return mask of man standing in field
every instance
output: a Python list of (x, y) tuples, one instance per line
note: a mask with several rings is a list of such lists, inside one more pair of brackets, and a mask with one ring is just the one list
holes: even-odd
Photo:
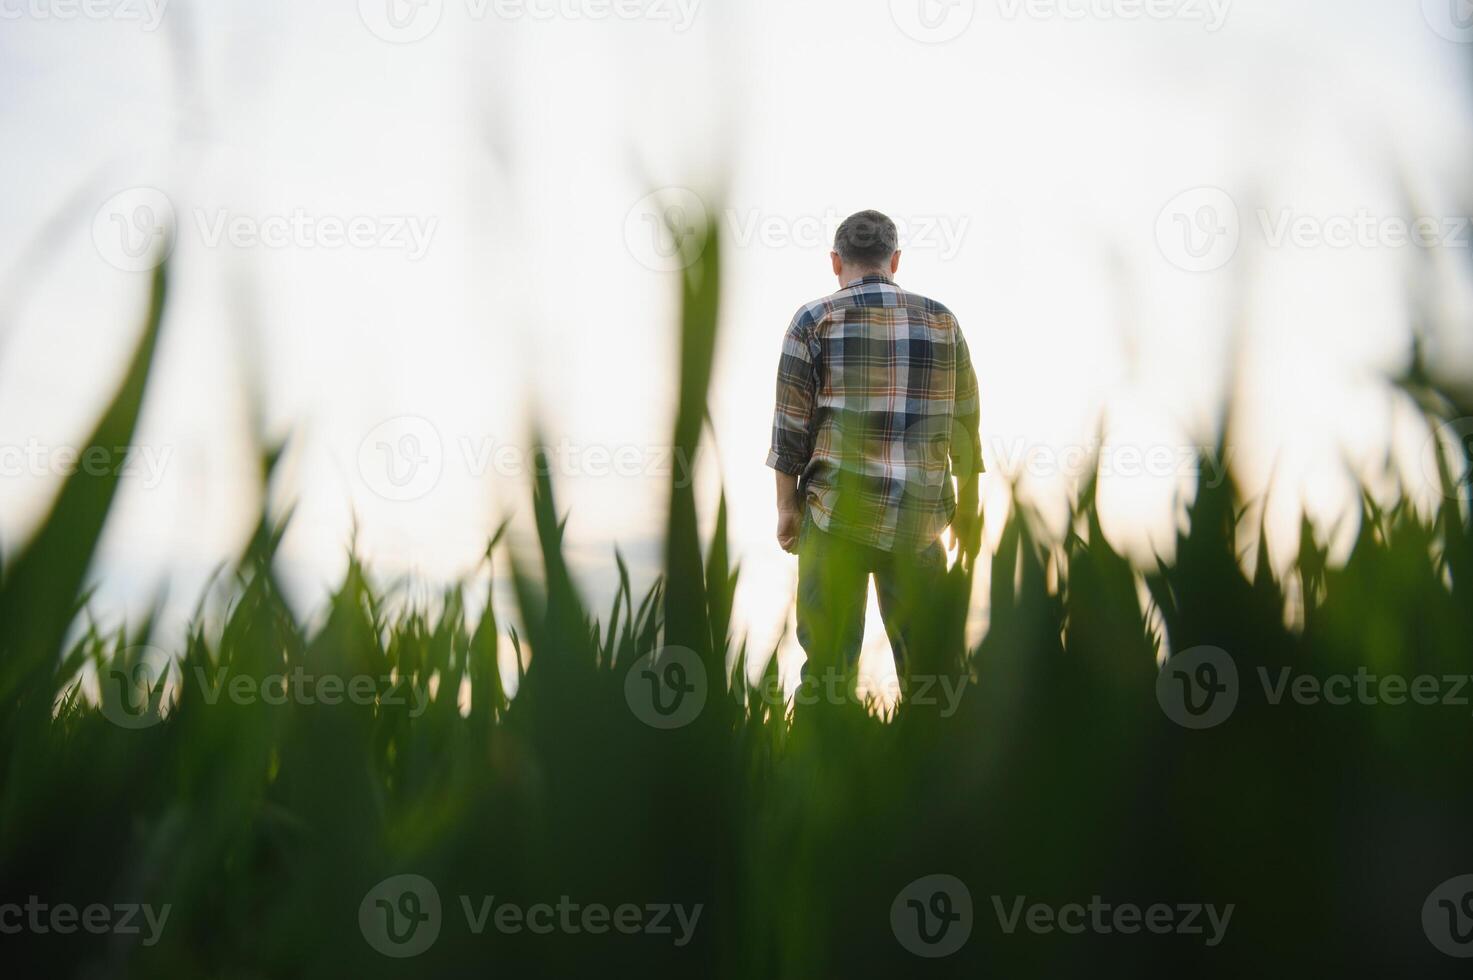
[(806, 669), (853, 671), (860, 654), (870, 575), (875, 578), (880, 610), (900, 675), (905, 677), (909, 635), (930, 602), (938, 601), (946, 560), (938, 538), (950, 524), (968, 563), (976, 552), (979, 532), (977, 479), (981, 469), (978, 387), (968, 348), (953, 314), (942, 304), (899, 288), (894, 279), (900, 260), (896, 225), (872, 209), (849, 216), (838, 228), (830, 261), (841, 290), (800, 308), (785, 334), (779, 366), (772, 442), (766, 465), (776, 470), (779, 545), (799, 558), (796, 633), (809, 658)]

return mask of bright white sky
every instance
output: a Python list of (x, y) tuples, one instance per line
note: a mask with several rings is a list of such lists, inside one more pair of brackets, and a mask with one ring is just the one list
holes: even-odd
[[(300, 503), (284, 556), (306, 610), (339, 578), (355, 512), (361, 549), (381, 571), (439, 581), (469, 573), (502, 513), (527, 514), (524, 447), (533, 405), (561, 458), (558, 481), (575, 562), (602, 603), (617, 541), (646, 583), (656, 570), (674, 377), (674, 281), (650, 218), (710, 211), (729, 257), (721, 354), (712, 402), (717, 446), (701, 463), (704, 505), (723, 479), (744, 574), (739, 614), (758, 651), (777, 642), (796, 572), (774, 545), (771, 476), (764, 466), (779, 337), (796, 307), (831, 289), (826, 245), (839, 218), (867, 206), (891, 213), (908, 237), (900, 280), (956, 310), (979, 365), (991, 514), (1001, 514), (1009, 476), (1052, 523), (1060, 522), (1077, 463), (1105, 420), (1117, 467), (1101, 487), (1109, 533), (1141, 561), (1168, 544), (1179, 495), (1195, 477), (1175, 463), (1191, 446), (1212, 443), (1235, 357), (1243, 406), (1232, 449), (1255, 495), (1268, 488), (1276, 554), (1294, 549), (1292, 515), (1306, 502), (1327, 529), (1354, 499), (1352, 473), (1372, 479), (1394, 447), (1404, 477), (1416, 484), (1426, 437), (1381, 380), (1401, 365), (1409, 339), (1408, 283), (1425, 282), (1435, 318), (1468, 323), (1470, 104), (1473, 10), (1466, 0), (744, 0), (337, 0), (331, 3), (0, 0), (0, 520), (0, 541), (11, 550), (38, 518), (58, 483), (51, 464), (86, 432), (134, 338), (147, 274), (131, 271), (123, 237), (148, 231), (140, 203), (175, 212), (180, 228), (168, 333), (139, 446), (146, 465), (127, 480), (98, 571), (103, 609), (139, 608), (173, 571), (171, 596), (187, 611), (211, 568), (237, 550), (253, 519), (245, 382), (260, 380), (269, 432), (293, 438), (282, 492)], [(1435, 351), (1444, 366), (1473, 363), (1473, 336), (1441, 328)], [(1404, 245), (1395, 223), (1420, 216), (1436, 220), (1437, 249)], [(389, 480), (385, 452), (428, 460), (402, 488)], [(1131, 450), (1172, 461), (1143, 476)], [(359, 243), (339, 242), (353, 218)]]

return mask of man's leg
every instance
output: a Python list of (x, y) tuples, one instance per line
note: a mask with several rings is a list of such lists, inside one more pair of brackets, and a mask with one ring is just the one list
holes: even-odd
[(820, 685), (820, 691), (834, 683), (829, 679), (836, 674), (847, 679), (856, 667), (862, 645), (869, 572), (864, 548), (821, 530), (805, 515), (799, 537), (799, 575), (797, 595), (797, 636), (808, 657), (803, 670), (804, 679)]
[(924, 637), (929, 616), (933, 617), (941, 614), (936, 604), (944, 602), (945, 555), (939, 543), (934, 543), (918, 554), (886, 554), (876, 563), (875, 574), (878, 604), (894, 656), (897, 673), (904, 688), (908, 670), (915, 664), (914, 646), (919, 636)]

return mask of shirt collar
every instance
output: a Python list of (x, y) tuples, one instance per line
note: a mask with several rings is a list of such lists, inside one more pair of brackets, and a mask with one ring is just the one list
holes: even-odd
[(843, 285), (845, 289), (852, 288), (858, 286), (880, 283), (895, 285), (895, 281), (890, 276), (882, 274), (869, 274), (855, 279)]

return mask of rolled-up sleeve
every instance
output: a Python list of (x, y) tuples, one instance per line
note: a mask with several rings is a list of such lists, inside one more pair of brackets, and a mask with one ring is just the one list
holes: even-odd
[(807, 319), (801, 311), (791, 323), (785, 335), (778, 370), (771, 446), (766, 462), (768, 466), (785, 473), (799, 475), (807, 465), (811, 451), (811, 430), (815, 401), (815, 364), (807, 342), (809, 333)]
[(958, 325), (956, 331), (956, 344), (954, 416), (955, 423), (951, 444), (951, 462), (953, 474), (959, 479), (966, 479), (985, 472), (980, 435), (980, 402), (978, 384), (967, 344)]

